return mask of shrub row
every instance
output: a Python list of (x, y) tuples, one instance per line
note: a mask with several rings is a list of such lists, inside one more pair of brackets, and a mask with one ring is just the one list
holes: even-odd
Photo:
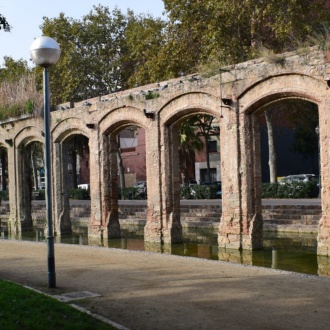
[(6, 191), (0, 191), (0, 203), (2, 200), (7, 201), (9, 200), (9, 193), (6, 189)]
[(180, 190), (180, 198), (183, 199), (217, 199), (222, 197), (218, 195), (217, 194), (218, 189), (217, 185), (195, 185), (191, 187), (192, 186), (186, 185), (181, 185)]
[[(285, 198), (289, 199), (310, 198), (317, 198), (319, 194), (318, 182), (314, 181), (310, 182), (295, 182), (283, 184), (277, 183), (262, 183), (262, 198), (274, 198), (278, 199)], [(195, 185), (193, 186), (185, 185), (180, 186), (180, 199), (216, 199), (220, 198), (222, 197), (216, 194), (218, 189), (216, 185)], [(118, 188), (118, 198), (128, 200), (140, 200), (148, 198), (146, 193), (141, 193), (138, 188), (132, 187)], [(69, 192), (69, 198), (73, 199), (84, 200), (90, 199), (89, 191), (82, 189), (71, 189)], [(45, 190), (39, 190), (33, 193), (33, 200), (45, 200)], [(9, 201), (8, 191), (0, 191), (0, 202), (2, 200)]]
[(145, 192), (141, 192), (138, 188), (134, 187), (128, 187), (124, 188), (118, 188), (118, 197), (119, 199), (128, 200), (142, 200), (147, 198), (147, 194)]
[(318, 181), (312, 181), (310, 182), (295, 182), (283, 184), (277, 183), (262, 183), (262, 198), (290, 198), (294, 199), (305, 198), (314, 198), (318, 197), (319, 193)]
[(72, 199), (82, 200), (86, 200), (90, 199), (90, 195), (88, 190), (84, 189), (70, 189), (69, 192), (69, 198)]
[(37, 200), (45, 200), (45, 190), (35, 190), (34, 192), (33, 190), (32, 199)]

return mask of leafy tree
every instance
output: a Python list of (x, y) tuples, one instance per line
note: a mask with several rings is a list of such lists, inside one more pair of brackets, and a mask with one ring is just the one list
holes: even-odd
[(121, 64), (121, 53), (125, 47), (124, 42), (124, 34), (127, 23), (127, 19), (117, 7), (111, 13), (109, 8), (99, 5), (98, 7), (94, 6), (94, 9), (87, 15), (83, 17), (82, 26), (82, 34), (80, 40), (80, 52), (84, 61), (84, 67), (85, 85), (87, 89), (87, 94), (94, 96), (102, 95), (119, 90), (123, 84), (122, 76), (123, 68)]
[(0, 70), (0, 119), (2, 120), (11, 117), (15, 117), (24, 114), (31, 114), (38, 116), (42, 114), (43, 97), (38, 87), (35, 73), (28, 66), (26, 61), (21, 59), (17, 61), (14, 60), (10, 57), (4, 57), (4, 66)]
[(76, 20), (66, 17), (62, 12), (58, 18), (49, 19), (44, 17), (44, 22), (41, 28), (44, 34), (51, 36), (59, 42), (62, 52), (60, 60), (53, 68), (54, 72), (51, 84), (52, 92), (54, 96), (52, 102), (57, 104), (69, 101), (79, 101), (84, 99), (106, 94), (128, 87), (128, 78), (133, 67), (132, 62), (127, 55), (127, 50), (125, 36), (125, 32), (128, 22), (128, 18), (117, 7), (111, 12), (108, 7), (100, 6), (94, 6), (92, 10), (80, 20)]
[(143, 85), (152, 82), (166, 79), (166, 71), (163, 64), (164, 62), (164, 57), (159, 52), (165, 44), (166, 38), (165, 40), (164, 30), (166, 23), (159, 18), (154, 18), (150, 15), (134, 15), (133, 11), (128, 11), (128, 23), (125, 32), (126, 52), (121, 54), (122, 56), (121, 64), (130, 69), (131, 70), (124, 70), (125, 74), (124, 78), (130, 87), (137, 85)]
[[(64, 13), (60, 13), (59, 17), (51, 19), (44, 17), (44, 21), (40, 28), (41, 28), (44, 35), (47, 35), (53, 38), (60, 44), (61, 52), (61, 57), (57, 64), (51, 68), (52, 72), (50, 83), (50, 87), (52, 92), (51, 101), (54, 104), (59, 104), (64, 102), (80, 100), (84, 98), (85, 94), (84, 79), (84, 73), (83, 69), (84, 65), (80, 51), (80, 44), (79, 39), (82, 28), (80, 23), (78, 21), (71, 18), (65, 17)], [(42, 69), (38, 67), (36, 70), (41, 72)]]
[(165, 10), (169, 18), (169, 24), (167, 28), (169, 36), (169, 41), (166, 46), (171, 50), (172, 71), (194, 72), (197, 64), (216, 60), (225, 64), (238, 62), (253, 58), (258, 55), (257, 50), (261, 46), (280, 52), (291, 49), (295, 46), (295, 40), (303, 40), (325, 20), (328, 14), (324, 7), (327, 0), (317, 0), (313, 1), (305, 0), (300, 1), (294, 0), (287, 1), (279, 0), (262, 1), (258, 0), (224, 0), (220, 1), (214, 0), (203, 1), (197, 0), (164, 0)]
[(189, 179), (188, 168), (188, 164), (194, 163), (195, 157), (195, 152), (204, 150), (204, 143), (196, 133), (196, 125), (195, 127), (196, 117), (192, 117), (181, 124), (179, 138), (180, 139), (179, 144), (179, 152), (180, 168), (182, 180), (183, 184)]
[(187, 166), (186, 162), (193, 158), (193, 154), (197, 151), (202, 151), (205, 147), (207, 170), (208, 181), (211, 181), (210, 170), (209, 143), (211, 136), (218, 135), (219, 132), (212, 124), (215, 118), (215, 117), (208, 115), (194, 115), (181, 125), (180, 134), (179, 136), (180, 140), (180, 146), (179, 155), (180, 159), (181, 171), (183, 178), (186, 178), (185, 169), (186, 171)]
[(215, 118), (215, 117), (208, 115), (197, 115), (193, 117), (195, 120), (195, 126), (197, 129), (197, 135), (198, 137), (202, 137), (205, 141), (206, 162), (207, 164), (207, 181), (211, 183), (210, 166), (209, 143), (211, 136), (216, 135), (220, 132), (215, 133), (215, 129), (212, 125), (212, 123)]
[(4, 58), (4, 63), (2, 68), (0, 68), (0, 82), (16, 81), (16, 82), (24, 76), (29, 74), (31, 71), (26, 60), (21, 59), (17, 61), (15, 61), (12, 57), (6, 56)]
[(5, 17), (1, 14), (0, 15), (0, 30), (2, 29), (6, 32), (10, 32), (11, 27), (10, 26), (8, 22)]

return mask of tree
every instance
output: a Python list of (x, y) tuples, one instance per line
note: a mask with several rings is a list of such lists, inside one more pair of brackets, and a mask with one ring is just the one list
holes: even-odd
[(0, 70), (0, 117), (2, 120), (7, 118), (19, 116), (25, 114), (32, 114), (35, 116), (39, 116), (42, 114), (43, 96), (41, 91), (38, 86), (36, 74), (28, 66), (26, 61), (21, 59), (17, 61), (14, 60), (10, 57), (4, 57), (4, 66)]
[(276, 183), (277, 181), (277, 176), (276, 155), (276, 151), (274, 138), (274, 134), (272, 118), (271, 109), (268, 109), (264, 111), (264, 112), (267, 128), (268, 141), (269, 159), (268, 163), (269, 167), (270, 177), (270, 182), (272, 183)]
[(10, 32), (11, 27), (10, 26), (5, 17), (1, 14), (0, 15), (0, 30), (2, 29), (6, 32)]
[[(71, 159), (72, 177), (72, 188), (77, 190), (78, 186), (77, 160), (79, 163), (81, 167), (81, 165), (82, 161), (86, 159), (87, 156), (89, 156), (88, 141), (88, 140), (85, 136), (81, 135), (75, 135), (70, 139), (69, 144), (69, 154)], [(78, 160), (79, 157), (79, 162)]]
[(28, 74), (32, 73), (31, 69), (28, 66), (28, 64), (26, 60), (20, 59), (16, 61), (11, 57), (7, 56), (6, 56), (2, 59), (4, 59), (4, 63), (2, 68), (0, 68), (0, 82), (16, 81), (16, 82), (24, 76), (28, 75)]
[(197, 151), (201, 151), (205, 148), (207, 168), (207, 173), (208, 181), (211, 181), (210, 170), (209, 143), (211, 136), (218, 135), (219, 132), (212, 124), (215, 118), (215, 117), (208, 115), (200, 115), (194, 115), (181, 125), (179, 139), (180, 137), (180, 148), (179, 152), (181, 171), (183, 179), (184, 181), (187, 177), (185, 173), (186, 167), (186, 161), (192, 158), (192, 153), (195, 153)]
[[(59, 17), (51, 19), (44, 17), (44, 22), (40, 27), (44, 35), (47, 35), (55, 39), (60, 44), (61, 50), (61, 57), (57, 64), (51, 68), (52, 72), (50, 83), (50, 87), (52, 91), (51, 100), (52, 104), (59, 104), (64, 102), (75, 101), (83, 99), (86, 94), (84, 84), (84, 66), (83, 59), (79, 52), (79, 38), (82, 28), (80, 22), (71, 18), (65, 17), (64, 13), (60, 13)], [(42, 69), (38, 67), (35, 69), (41, 74)]]
[[(128, 23), (128, 16), (123, 14), (117, 7), (111, 12), (108, 7), (100, 6), (94, 6), (92, 10), (80, 20), (75, 20), (71, 18), (65, 17), (62, 12), (58, 18), (49, 19), (44, 17), (44, 22), (41, 28), (44, 34), (51, 36), (58, 41), (61, 46), (62, 53), (59, 62), (53, 67), (54, 72), (51, 84), (53, 96), (52, 102), (57, 104), (69, 101), (78, 101), (89, 98), (107, 94), (128, 87), (128, 80), (134, 69), (133, 61), (128, 54), (128, 48), (125, 33)], [(134, 16), (130, 11), (130, 17)]]
[(175, 66), (179, 65), (190, 73), (196, 68), (196, 64), (212, 60), (216, 60), (226, 64), (244, 61), (258, 56), (257, 49), (261, 46), (280, 52), (291, 49), (295, 46), (295, 41), (306, 40), (308, 34), (317, 28), (326, 19), (328, 14), (325, 8), (326, 0), (317, 0), (313, 1), (305, 0), (300, 1), (294, 0), (285, 1), (279, 0), (262, 1), (258, 0), (224, 0), (220, 1), (212, 0), (205, 1), (195, 0), (164, 0), (164, 6), (169, 18), (168, 30), (173, 52), (172, 60)]
[(183, 123), (181, 124), (179, 138), (180, 139), (179, 144), (179, 153), (180, 167), (182, 182), (183, 183), (187, 182), (190, 178), (188, 174), (188, 165), (194, 162), (195, 158), (195, 151), (202, 151), (204, 147), (204, 144), (200, 137), (196, 135), (195, 117), (191, 117)]
[(2, 191), (6, 191), (7, 190), (8, 178), (8, 158), (7, 149), (3, 147), (0, 147), (0, 155), (1, 173), (1, 189)]
[(132, 11), (128, 11), (128, 23), (125, 32), (125, 52), (121, 52), (122, 60), (121, 62), (124, 67), (131, 68), (128, 70), (123, 70), (125, 73), (124, 79), (130, 87), (147, 84), (151, 82), (160, 81), (168, 78), (166, 75), (166, 70), (164, 67), (164, 57), (159, 52), (165, 44), (166, 41), (164, 31), (166, 24), (164, 21), (159, 18), (154, 18), (150, 15), (135, 15)]
[(214, 128), (212, 125), (212, 123), (215, 118), (215, 117), (208, 115), (197, 115), (193, 117), (195, 120), (195, 125), (197, 129), (198, 129), (197, 134), (198, 137), (202, 137), (205, 141), (206, 162), (207, 164), (207, 181), (211, 183), (210, 166), (209, 143), (211, 136), (219, 134), (218, 130), (216, 134)]

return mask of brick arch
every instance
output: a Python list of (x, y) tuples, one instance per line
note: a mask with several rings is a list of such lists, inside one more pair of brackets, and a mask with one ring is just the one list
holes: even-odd
[(44, 142), (43, 131), (38, 127), (30, 125), (25, 127), (19, 131), (17, 133), (14, 138), (14, 142), (16, 146), (16, 147), (25, 146), (33, 142), (39, 142), (43, 144)]
[[(44, 141), (43, 133), (42, 129), (38, 126), (28, 123), (25, 127), (18, 130), (14, 137), (14, 145), (12, 157), (14, 168), (11, 169), (13, 178), (15, 182), (16, 188), (14, 192), (10, 194), (10, 200), (16, 207), (15, 216), (19, 221), (20, 227), (23, 230), (32, 230), (33, 225), (32, 218), (32, 214), (31, 193), (32, 187), (30, 184), (31, 180), (29, 168), (27, 165), (29, 161), (28, 155), (25, 151), (28, 146), (35, 142), (37, 142), (43, 145)], [(21, 231), (17, 226), (16, 230)]]
[(121, 106), (123, 107), (116, 108), (105, 114), (99, 121), (99, 127), (100, 135), (112, 133), (115, 133), (128, 126), (133, 125), (138, 126), (147, 130), (150, 123), (150, 119), (147, 119), (143, 112), (143, 110), (135, 107), (127, 106)]
[(116, 136), (121, 130), (128, 126), (135, 125), (145, 129), (146, 135), (148, 134), (148, 128), (151, 122), (145, 115), (142, 109), (135, 107), (125, 105), (112, 109), (103, 109), (107, 111), (98, 120), (99, 138), (100, 143), (97, 147), (100, 153), (100, 164), (98, 169), (100, 177), (100, 184), (98, 184), (100, 191), (101, 219), (91, 219), (90, 233), (94, 232), (98, 235), (110, 237), (120, 237), (120, 228), (118, 216), (118, 201), (117, 178), (117, 143)]
[[(298, 73), (288, 73), (268, 77), (259, 81), (237, 93), (232, 111), (237, 117), (238, 134), (227, 134), (226, 141), (229, 146), (227, 150), (229, 157), (224, 158), (224, 174), (231, 184), (227, 186), (223, 185), (224, 200), (230, 199), (234, 196), (236, 207), (239, 212), (235, 214), (233, 210), (228, 211), (224, 208), (220, 226), (218, 240), (219, 246), (249, 249), (254, 249), (262, 246), (261, 188), (260, 140), (259, 131), (259, 123), (255, 114), (271, 103), (290, 98), (298, 98), (315, 103), (319, 106), (320, 129), (326, 126), (322, 124), (324, 102), (328, 88), (326, 83), (321, 79)], [(237, 219), (237, 227), (232, 226), (233, 219)], [(226, 193), (230, 190), (230, 194)]]
[(236, 97), (238, 104), (238, 109), (239, 113), (252, 113), (263, 107), (264, 107), (273, 102), (290, 98), (300, 98), (314, 103), (319, 104), (327, 91), (328, 87), (325, 81), (307, 75), (295, 73), (273, 76), (262, 80), (245, 89), (240, 93)]
[(84, 122), (81, 118), (75, 117), (70, 117), (64, 119), (59, 123), (56, 125), (52, 131), (53, 141), (56, 143), (62, 142), (68, 138), (73, 135), (83, 135), (87, 137), (89, 140), (90, 136), (90, 132), (86, 125), (85, 120)]
[(194, 114), (203, 113), (209, 114), (215, 117), (220, 117), (220, 99), (217, 97), (211, 94), (203, 92), (193, 92), (180, 95), (174, 98), (169, 101), (160, 109), (159, 113), (159, 117), (163, 125), (171, 125), (179, 120), (183, 117), (187, 117)]
[[(58, 235), (65, 234), (63, 233), (70, 234), (72, 229), (71, 224), (70, 206), (69, 195), (66, 193), (69, 188), (69, 179), (68, 166), (69, 162), (68, 151), (69, 147), (68, 140), (72, 137), (78, 135), (84, 136), (88, 141), (88, 155), (90, 154), (90, 150), (94, 148), (91, 145), (96, 130), (87, 127), (88, 121), (85, 120), (76, 116), (72, 116), (63, 119), (58, 123), (55, 126), (52, 131), (53, 143), (53, 155), (52, 164), (54, 193), (54, 218), (55, 230)], [(89, 179), (90, 168), (87, 173)], [(88, 159), (88, 164), (90, 164), (90, 159)]]
[(180, 219), (180, 187), (181, 179), (179, 163), (178, 145), (179, 141), (178, 134), (178, 127), (181, 122), (191, 116), (197, 114), (208, 114), (220, 119), (220, 108), (219, 99), (211, 94), (201, 91), (194, 91), (194, 92), (177, 95), (161, 106), (157, 114), (158, 126), (154, 131), (153, 138), (149, 145), (154, 146), (153, 150), (147, 150), (150, 155), (150, 163), (154, 166), (147, 166), (148, 176), (153, 178), (153, 184), (148, 186), (148, 192), (150, 192), (150, 199), (148, 194), (148, 221), (144, 231), (145, 235), (145, 241), (153, 243), (157, 243), (161, 242), (167, 244), (182, 242), (182, 227)]

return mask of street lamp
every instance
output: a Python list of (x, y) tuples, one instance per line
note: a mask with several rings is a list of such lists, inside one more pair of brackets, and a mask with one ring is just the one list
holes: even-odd
[(48, 253), (48, 284), (49, 288), (56, 288), (55, 260), (54, 249), (54, 234), (52, 220), (52, 199), (51, 166), (51, 150), (50, 127), (50, 114), (49, 81), (49, 73), (48, 68), (57, 62), (60, 56), (60, 48), (58, 44), (53, 38), (42, 36), (36, 39), (35, 39), (30, 48), (30, 54), (34, 63), (44, 68), (43, 85), (44, 83), (44, 125), (45, 141), (44, 145), (45, 161), (46, 206), (46, 212), (48, 231), (47, 239)]

